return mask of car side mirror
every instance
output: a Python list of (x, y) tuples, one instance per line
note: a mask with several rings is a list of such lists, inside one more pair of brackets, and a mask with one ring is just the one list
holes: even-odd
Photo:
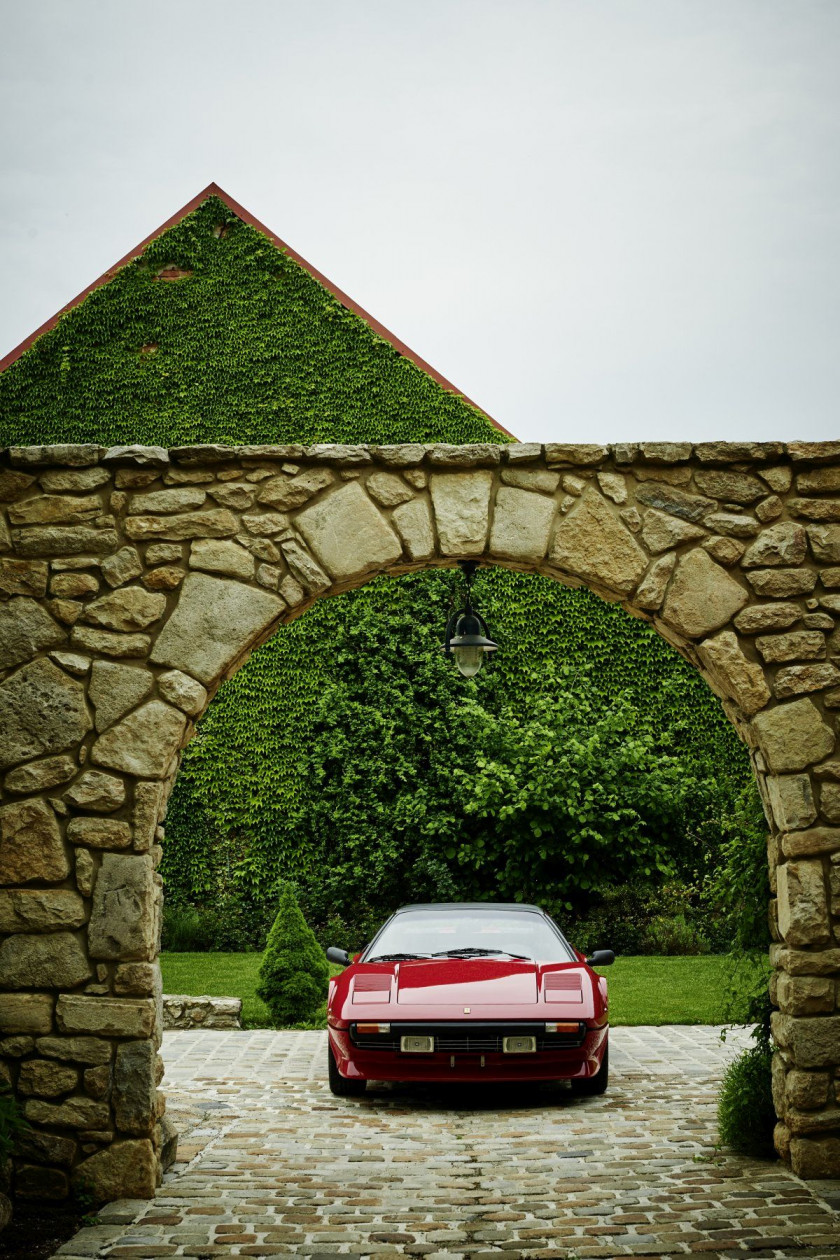
[(345, 950), (333, 946), (326, 948), (326, 957), (328, 961), (344, 966), (348, 966), (353, 961), (349, 953)]
[(587, 964), (592, 967), (602, 967), (612, 965), (615, 960), (615, 953), (611, 950), (596, 950), (591, 956), (586, 959)]

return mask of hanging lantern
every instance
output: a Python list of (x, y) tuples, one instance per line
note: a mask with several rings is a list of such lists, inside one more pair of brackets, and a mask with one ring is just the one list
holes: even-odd
[(441, 648), (446, 656), (453, 659), (459, 672), (466, 677), (474, 677), (481, 669), (486, 656), (495, 651), (498, 645), (489, 637), (486, 622), (472, 607), (471, 596), (472, 581), (478, 565), (477, 561), (460, 561), (459, 565), (464, 575), (466, 583), (466, 604), (464, 608), (452, 613), (447, 624), (445, 641)]

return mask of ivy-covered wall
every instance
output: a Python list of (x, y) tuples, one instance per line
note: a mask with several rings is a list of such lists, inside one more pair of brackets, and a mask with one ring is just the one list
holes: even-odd
[[(384, 581), (320, 604), (273, 637), (220, 692), (187, 753), (170, 809), (164, 869), (171, 899), (213, 899), (223, 890), (259, 902), (272, 894), (277, 876), (295, 872), (302, 887), (334, 886), (345, 919), (360, 894), (350, 879), (325, 880), (323, 862), (377, 879), (383, 904), (413, 889), (458, 892), (460, 875), (441, 841), (431, 872), (411, 874), (422, 824), (418, 810), (440, 808), (446, 794), (444, 769), (471, 766), (468, 735), (452, 716), (464, 696), (474, 697), (491, 714), (509, 710), (527, 714), (539, 694), (550, 695), (557, 670), (569, 663), (580, 669), (576, 684), (596, 710), (606, 711), (624, 691), (643, 725), (694, 774), (701, 763), (737, 792), (750, 777), (746, 756), (717, 703), (697, 674), (647, 626), (584, 590), (567, 590), (545, 579), (496, 570), (480, 576), (476, 593), (501, 647), (492, 667), (471, 684), (460, 679), (435, 651), (445, 624), (450, 578), (442, 572)], [(211, 199), (148, 246), (143, 255), (74, 309), (0, 376), (0, 445), (89, 441), (111, 444), (311, 442), (503, 441), (507, 438), (465, 400), (445, 391), (349, 311), (258, 231), (237, 219), (221, 200)], [(330, 718), (338, 710), (348, 715), (341, 731)], [(371, 847), (382, 857), (366, 868)], [(342, 792), (330, 793), (340, 772)]]

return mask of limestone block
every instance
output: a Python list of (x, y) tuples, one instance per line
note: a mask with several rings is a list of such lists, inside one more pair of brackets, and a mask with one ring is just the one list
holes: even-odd
[(756, 514), (760, 520), (764, 523), (777, 519), (783, 513), (783, 504), (780, 498), (775, 495), (771, 495), (756, 504), (755, 509)]
[(263, 561), (273, 564), (279, 563), (281, 554), (276, 545), (268, 539), (262, 538), (253, 538), (246, 534), (240, 534), (235, 537), (237, 542), (251, 552), (254, 556)]
[(144, 852), (151, 848), (155, 837), (155, 830), (163, 814), (164, 802), (164, 785), (158, 782), (138, 782), (135, 786), (135, 801), (133, 817), (134, 846), (137, 851)]
[(12, 502), (21, 497), (30, 486), (35, 483), (35, 478), (26, 474), (9, 470), (1, 470), (0, 475), (0, 503), (7, 503)]
[(66, 1198), (69, 1192), (69, 1182), (66, 1174), (59, 1169), (22, 1162), (18, 1162), (15, 1173), (15, 1197), (22, 1200), (31, 1199), (41, 1201), (58, 1201)]
[(276, 513), (268, 513), (261, 515), (245, 515), (242, 519), (243, 526), (251, 534), (260, 537), (273, 537), (288, 530), (290, 526), (290, 519), (286, 514)]
[(0, 660), (4, 668), (10, 668), (29, 660), (39, 652), (64, 642), (67, 634), (35, 600), (23, 597), (18, 597), (0, 604)]
[(170, 670), (161, 675), (158, 680), (159, 691), (165, 700), (178, 707), (191, 716), (195, 716), (202, 712), (208, 701), (208, 691), (197, 681), (179, 670)]
[(22, 1033), (33, 1034), (48, 1033), (52, 1027), (53, 997), (48, 994), (34, 993), (22, 993), (16, 994), (4, 993), (0, 1002), (0, 1033)]
[(60, 888), (50, 889), (24, 889), (0, 890), (0, 933), (37, 932), (53, 932), (60, 929), (73, 929), (83, 925), (87, 917), (83, 899), (73, 890)]
[(840, 949), (831, 949), (820, 951), (801, 951), (780, 946), (770, 946), (779, 951), (776, 961), (777, 965), (793, 975), (830, 975), (840, 972)]
[(427, 446), (427, 460), (434, 467), (459, 467), (472, 468), (499, 465), (501, 458), (501, 447), (492, 443), (475, 443), (462, 446), (443, 443), (438, 443)]
[(81, 615), (82, 620), (107, 629), (125, 632), (144, 630), (158, 620), (165, 612), (166, 600), (164, 595), (150, 592), (139, 586), (128, 586), (113, 592), (87, 605)]
[(685, 491), (677, 487), (657, 481), (644, 481), (637, 486), (636, 495), (638, 502), (695, 524), (716, 506), (714, 500)]
[(227, 484), (210, 487), (209, 492), (212, 498), (222, 506), (238, 511), (247, 510), (252, 507), (256, 491), (256, 486), (246, 481), (234, 481)]
[(171, 514), (189, 511), (202, 506), (206, 499), (206, 491), (193, 485), (182, 487), (132, 495), (129, 511), (133, 515), (141, 515), (151, 513)]
[(89, 950), (92, 958), (149, 961), (155, 954), (154, 886), (152, 862), (149, 856), (121, 855), (106, 852), (103, 857), (94, 888), (93, 905), (88, 931)]
[(98, 1101), (103, 1101), (110, 1097), (112, 1072), (109, 1064), (85, 1069), (83, 1078), (85, 1094)]
[(279, 593), (289, 607), (295, 607), (301, 603), (304, 599), (306, 594), (303, 588), (297, 580), (289, 574), (283, 580), (280, 584)]
[(12, 529), (12, 540), (15, 552), (21, 557), (42, 556), (51, 557), (109, 553), (115, 551), (119, 544), (119, 539), (115, 530), (108, 528), (99, 529), (80, 526), (44, 526)]
[(205, 685), (213, 685), (253, 645), (264, 637), (270, 626), (277, 621), (285, 606), (284, 601), (268, 591), (247, 586), (239, 582), (191, 572), (182, 585), (178, 603), (159, 635), (151, 656), (152, 662), (180, 669), (197, 678)]
[(490, 550), (493, 555), (515, 560), (539, 562), (545, 555), (556, 510), (554, 500), (539, 493), (503, 485), (497, 491), (490, 538)]
[(127, 1042), (117, 1048), (114, 1070), (113, 1091), (113, 1104), (117, 1128), (122, 1132), (138, 1136), (151, 1135), (156, 1119), (156, 1081), (155, 1048), (150, 1040)]
[(80, 496), (44, 495), (24, 499), (10, 506), (8, 510), (9, 519), (12, 525), (45, 525), (57, 523), (74, 525), (87, 523), (91, 518), (103, 514), (103, 504), (99, 495)]
[(649, 551), (655, 554), (669, 550), (685, 542), (696, 540), (705, 536), (705, 530), (679, 518), (651, 508), (644, 515), (644, 525), (642, 531), (642, 538)]
[(607, 497), (617, 504), (624, 504), (627, 500), (627, 484), (625, 479), (622, 475), (606, 472), (598, 472), (596, 476), (600, 490)]
[(147, 702), (98, 738), (91, 751), (91, 758), (96, 765), (105, 766), (144, 778), (161, 778), (166, 776), (182, 743), (186, 724), (185, 716), (173, 707), (157, 700)]
[(770, 710), (757, 715), (753, 720), (760, 746), (770, 770), (775, 774), (799, 771), (827, 757), (834, 749), (834, 734), (828, 725), (824, 722), (818, 709), (810, 698), (802, 699), (781, 704)]
[(771, 663), (795, 660), (810, 660), (824, 658), (826, 650), (825, 636), (820, 631), (793, 631), (788, 633), (768, 636), (761, 636), (756, 639), (756, 647), (765, 661)]
[(99, 849), (124, 849), (131, 846), (131, 830), (128, 824), (120, 820), (83, 817), (78, 817), (71, 820), (67, 827), (67, 835), (71, 843)]
[(279, 567), (267, 564), (262, 564), (257, 567), (256, 579), (259, 584), (269, 589), (274, 590), (278, 589), (282, 571)]
[(140, 633), (125, 633), (96, 629), (86, 626), (75, 626), (71, 636), (73, 646), (90, 652), (95, 655), (103, 655), (119, 658), (144, 658), (148, 655), (151, 644), (151, 640), (148, 635)]
[(751, 716), (764, 708), (771, 698), (761, 665), (748, 661), (741, 649), (736, 635), (730, 631), (725, 631), (712, 638), (705, 640), (698, 648), (699, 655), (710, 672), (723, 688), (724, 692), (735, 700), (743, 711)]
[(251, 553), (234, 542), (227, 540), (199, 539), (192, 543), (189, 563), (191, 568), (224, 574), (234, 577), (250, 580), (254, 577), (255, 567), (255, 559)]
[(125, 802), (125, 786), (122, 780), (106, 773), (92, 770), (85, 773), (64, 795), (64, 799), (76, 807), (101, 812), (109, 812), (117, 809)]
[(815, 820), (817, 815), (809, 776), (805, 774), (767, 776), (766, 784), (775, 822), (781, 831), (795, 831), (809, 827)]
[(765, 496), (766, 492), (764, 484), (756, 477), (750, 474), (712, 469), (701, 469), (694, 474), (695, 484), (702, 493), (712, 498), (734, 503), (749, 504)]
[(59, 1030), (66, 1033), (92, 1033), (102, 1037), (114, 1036), (118, 1037), (139, 1038), (151, 1036), (154, 1028), (155, 1007), (153, 999), (114, 998), (61, 994), (56, 1005), (56, 1018)]
[(787, 507), (790, 514), (795, 517), (818, 522), (835, 522), (840, 520), (840, 500), (836, 498), (832, 499), (793, 498), (788, 501)]
[(840, 823), (840, 783), (823, 783), (820, 790), (820, 811), (824, 818), (833, 823)]
[(70, 870), (70, 864), (53, 811), (42, 800), (32, 799), (9, 804), (0, 808), (0, 885), (23, 885), (33, 880), (57, 882), (66, 878)]
[(151, 565), (181, 563), (183, 548), (181, 544), (163, 543), (156, 543), (149, 546), (145, 552), (146, 564)]
[(832, 1137), (819, 1138), (807, 1137), (795, 1137), (790, 1144), (790, 1160), (792, 1171), (798, 1176), (805, 1179), (836, 1178), (837, 1170), (840, 1165), (840, 1138)]
[(748, 592), (702, 549), (696, 549), (681, 558), (668, 590), (662, 612), (663, 620), (690, 637), (701, 637), (724, 626), (748, 601)]
[(790, 522), (781, 522), (764, 530), (748, 548), (742, 562), (744, 568), (754, 568), (770, 566), (792, 566), (800, 564), (806, 556), (806, 535), (803, 527)]
[(23, 1112), (26, 1119), (31, 1122), (51, 1127), (86, 1130), (98, 1130), (107, 1129), (110, 1125), (110, 1111), (108, 1105), (80, 1095), (70, 1097), (60, 1103), (52, 1103), (32, 1098), (24, 1104)]
[(418, 498), (398, 506), (392, 514), (392, 522), (398, 533), (409, 556), (413, 560), (427, 559), (435, 553), (435, 539), (430, 506), (426, 499)]
[(633, 602), (636, 607), (654, 612), (660, 608), (665, 595), (666, 588), (677, 562), (677, 552), (672, 552), (654, 561), (637, 589)]
[(801, 618), (801, 611), (797, 605), (792, 603), (781, 603), (777, 604), (760, 604), (745, 608), (735, 618), (735, 625), (740, 632), (747, 634), (757, 633), (762, 631), (786, 629)]
[(732, 566), (742, 557), (746, 545), (736, 540), (716, 535), (705, 539), (702, 545), (715, 560), (725, 566)]
[(746, 577), (756, 594), (762, 597), (777, 598), (787, 598), (797, 595), (808, 594), (815, 588), (818, 574), (808, 569), (798, 568), (796, 569), (759, 569), (748, 571)]
[(614, 511), (594, 488), (589, 488), (558, 527), (550, 551), (551, 564), (577, 576), (591, 580), (627, 595), (637, 586), (647, 566), (646, 554)]
[(566, 474), (562, 479), (562, 485), (564, 490), (567, 494), (575, 497), (579, 497), (587, 487), (587, 480), (571, 474)]
[(57, 469), (45, 472), (39, 476), (38, 480), (42, 489), (50, 493), (79, 493), (95, 489), (110, 481), (110, 475), (107, 469), (100, 466), (94, 466), (85, 469), (73, 470)]
[(829, 977), (803, 976), (797, 977), (781, 972), (778, 977), (777, 996), (778, 1005), (783, 1012), (794, 1015), (809, 1015), (833, 1012), (835, 1005), (835, 981)]
[(280, 543), (283, 556), (293, 575), (302, 585), (309, 594), (318, 594), (326, 590), (331, 585), (328, 577), (305, 548), (296, 539), (288, 539)]
[(571, 464), (581, 466), (589, 466), (596, 465), (604, 461), (609, 453), (609, 447), (593, 444), (574, 444), (546, 443), (545, 448), (545, 457), (547, 465), (560, 464)]
[(814, 663), (816, 664), (790, 666), (780, 669), (777, 673), (773, 683), (774, 694), (780, 699), (826, 689), (840, 683), (840, 669), (829, 663)]
[[(345, 484), (300, 512), (295, 519), (295, 524), (316, 556), (334, 578), (346, 578), (394, 563), (402, 555), (402, 546), (389, 524), (365, 493), (360, 484), (354, 481)], [(284, 546), (284, 555), (294, 571), (288, 552)], [(294, 574), (307, 584), (299, 571)], [(487, 476), (491, 474), (471, 474)]]
[(754, 517), (743, 514), (720, 512), (714, 512), (704, 517), (704, 522), (708, 529), (719, 534), (734, 538), (746, 538), (753, 537), (759, 533), (760, 524)]
[(402, 503), (406, 503), (414, 498), (414, 492), (399, 475), (387, 472), (380, 472), (371, 474), (366, 484), (367, 493), (379, 504), (384, 507), (394, 507)]
[(142, 1139), (131, 1139), (121, 1142), (115, 1142), (81, 1162), (72, 1173), (72, 1184), (75, 1191), (87, 1194), (97, 1203), (107, 1202), (118, 1199), (150, 1199), (154, 1194), (157, 1178), (155, 1155), (151, 1141)]
[[(552, 471), (515, 466), (503, 468), (501, 472), (501, 480), (504, 484), (549, 495), (553, 495), (556, 491), (560, 482), (560, 474)], [(607, 476), (610, 474), (599, 474), (599, 476)], [(623, 478), (616, 479), (623, 483)]]
[(327, 468), (320, 467), (306, 470), (295, 477), (278, 476), (262, 483), (257, 498), (259, 503), (281, 511), (289, 511), (301, 506), (315, 495), (335, 482), (335, 474)]
[(820, 562), (830, 564), (840, 564), (840, 525), (810, 525), (806, 527), (809, 542), (815, 559)]
[(791, 832), (783, 837), (783, 851), (787, 857), (814, 856), (829, 853), (840, 852), (840, 829), (832, 827), (812, 827), (807, 829)]
[(47, 1059), (29, 1059), (21, 1065), (17, 1088), (21, 1094), (40, 1097), (53, 1098), (68, 1093), (77, 1087), (79, 1080), (79, 1074), (76, 1068), (66, 1066)]
[(19, 1136), (17, 1144), (20, 1155), (24, 1158), (34, 1160), (38, 1162), (69, 1167), (74, 1162), (78, 1144), (72, 1139), (29, 1128)]
[[(66, 572), (55, 575), (50, 584), (51, 595), (61, 598), (75, 598), (97, 593), (99, 589), (99, 581), (93, 574), (84, 572)], [(35, 563), (33, 562), (20, 562), (24, 563)]]
[(159, 966), (155, 963), (141, 962), (127, 962), (118, 964), (115, 972), (114, 981), (114, 992), (118, 995), (153, 997), (159, 988), (160, 982)]
[[(7, 596), (29, 596), (41, 599), (46, 593), (47, 567), (46, 562), (5, 558), (0, 561), (0, 594)], [(4, 544), (2, 517), (0, 517), (0, 551), (7, 549)]]
[(829, 1101), (830, 1077), (828, 1072), (808, 1071), (793, 1069), (787, 1075), (785, 1082), (786, 1100), (794, 1107), (805, 1110), (820, 1108)]
[(131, 709), (138, 705), (151, 691), (154, 680), (151, 672), (143, 668), (96, 660), (91, 669), (90, 698), (94, 706), (96, 730), (101, 733), (109, 727)]
[(779, 928), (786, 943), (793, 945), (824, 945), (831, 941), (825, 886), (821, 862), (817, 860), (798, 860), (788, 862), (779, 867), (777, 874)]
[(0, 985), (9, 989), (48, 988), (72, 988), (91, 978), (92, 971), (79, 938), (69, 932), (55, 932), (45, 935), (16, 934), (0, 941)]
[(491, 472), (479, 471), (458, 473), (434, 473), (430, 479), (430, 489), (441, 550), (444, 555), (465, 556), (480, 554), (484, 550), (487, 537), (490, 495), (493, 479)]
[[(36, 1040), (36, 1049), (40, 1055), (62, 1061), (94, 1066), (110, 1063), (112, 1050), (109, 1042), (93, 1036), (44, 1036)], [(85, 999), (89, 1001), (97, 999)]]
[(143, 571), (143, 566), (136, 548), (127, 546), (104, 559), (102, 563), (102, 570), (104, 578), (112, 588), (116, 588), (141, 575)]
[(88, 849), (76, 848), (75, 853), (75, 875), (77, 888), (83, 897), (89, 897), (92, 892), (96, 866), (94, 856)]
[(7, 791), (19, 794), (35, 794), (65, 782), (75, 775), (78, 768), (74, 760), (66, 755), (59, 755), (25, 765), (9, 772), (4, 781), (4, 786)]
[(136, 541), (155, 539), (171, 541), (199, 538), (218, 538), (230, 536), (237, 532), (237, 518), (227, 509), (212, 509), (167, 516), (141, 515), (126, 517), (125, 530), (128, 537)]

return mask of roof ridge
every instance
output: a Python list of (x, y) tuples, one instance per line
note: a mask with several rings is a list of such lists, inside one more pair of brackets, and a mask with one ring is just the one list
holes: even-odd
[(141, 255), (149, 244), (212, 197), (218, 198), (241, 220), (268, 238), (270, 242), (300, 266), (347, 309), (359, 317), (402, 356), (408, 359), (446, 391), (460, 397), (484, 416), (495, 428), (508, 437), (514, 438), (513, 434), (497, 421), (331, 281), (226, 192), (214, 181), (202, 190), (33, 332), (0, 360), (0, 373), (13, 364), (42, 336), (56, 327), (61, 317), (115, 277), (118, 271)]

